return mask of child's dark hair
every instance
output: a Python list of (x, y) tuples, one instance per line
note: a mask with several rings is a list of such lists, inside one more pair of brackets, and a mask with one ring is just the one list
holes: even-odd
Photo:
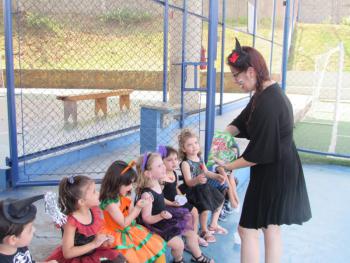
[(3, 239), (7, 236), (15, 235), (16, 237), (20, 236), (24, 229), (25, 225), (31, 223), (32, 221), (25, 224), (19, 224), (13, 223), (7, 220), (4, 216), (2, 210), (3, 212), (3, 201), (1, 201), (0, 204), (0, 244), (3, 243)]
[(170, 146), (165, 146), (166, 152), (165, 156), (162, 156), (162, 159), (164, 159), (168, 157), (172, 154), (176, 154), (178, 157), (179, 155), (178, 151), (174, 148)]
[(108, 169), (102, 181), (100, 192), (100, 201), (110, 199), (114, 199), (118, 198), (121, 186), (126, 186), (132, 184), (136, 179), (136, 174), (135, 170), (131, 167), (128, 168), (128, 164), (123, 161), (119, 160), (112, 163)]
[(90, 178), (86, 176), (79, 175), (79, 176), (64, 177), (61, 181), (59, 185), (59, 206), (61, 210), (64, 214), (68, 215), (77, 210), (77, 204), (78, 200), (82, 198), (84, 193), (82, 192), (82, 188), (87, 185), (93, 182), (94, 181)]

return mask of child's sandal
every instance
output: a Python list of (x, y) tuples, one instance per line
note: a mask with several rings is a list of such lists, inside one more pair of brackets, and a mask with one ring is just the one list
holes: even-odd
[(184, 259), (182, 258), (178, 261), (173, 260), (172, 263), (185, 263)]
[(209, 231), (203, 231), (202, 233), (201, 231), (200, 237), (202, 237), (206, 242), (211, 243), (217, 242), (216, 241), (215, 235), (214, 237)]
[(212, 261), (212, 259), (208, 257), (204, 254), (203, 253), (198, 257), (196, 257), (192, 255), (191, 262), (202, 263), (211, 263)]
[(208, 230), (210, 231), (214, 231), (214, 234), (226, 235), (228, 234), (228, 230), (218, 225), (216, 227), (208, 226)]

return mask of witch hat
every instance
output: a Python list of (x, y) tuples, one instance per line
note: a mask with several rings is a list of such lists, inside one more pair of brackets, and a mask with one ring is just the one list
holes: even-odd
[(30, 222), (35, 218), (37, 210), (35, 206), (32, 203), (45, 197), (43, 196), (45, 195), (39, 195), (31, 197), (24, 199), (19, 199), (21, 200), (15, 199), (7, 199), (3, 201), (3, 207), (2, 211), (4, 216), (9, 222), (19, 224), (26, 224)]
[(237, 38), (235, 38), (235, 43), (236, 41), (235, 46), (235, 52), (240, 53), (238, 54), (242, 53), (242, 49), (240, 44)]
[(235, 38), (235, 48), (229, 56), (228, 59), (229, 63), (234, 66), (241, 67), (245, 65), (246, 63), (250, 64), (249, 56), (247, 52), (243, 50), (237, 38)]

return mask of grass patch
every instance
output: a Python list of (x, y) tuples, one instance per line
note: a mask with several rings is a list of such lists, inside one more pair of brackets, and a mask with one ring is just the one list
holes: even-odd
[(324, 156), (313, 154), (306, 153), (302, 152), (299, 152), (300, 160), (301, 158), (302, 163), (313, 164), (330, 164), (337, 165), (350, 166), (350, 159), (340, 158)]
[[(307, 24), (299, 23), (295, 30), (294, 37), (291, 48), (291, 52), (288, 67), (289, 70), (306, 71), (314, 71), (315, 61), (317, 55), (324, 53), (337, 46), (339, 42), (343, 42), (345, 51), (344, 66), (345, 71), (350, 71), (350, 26), (342, 24), (343, 25), (327, 24)], [(336, 71), (338, 68), (338, 55), (333, 55), (330, 61), (330, 66), (326, 69), (329, 71)]]
[(39, 31), (57, 32), (62, 29), (62, 28), (58, 22), (51, 18), (46, 16), (30, 12), (25, 15), (25, 18), (27, 26)]
[(117, 8), (105, 14), (100, 17), (101, 21), (105, 22), (106, 23), (117, 23), (120, 25), (126, 25), (145, 22), (152, 20), (152, 15), (150, 14), (151, 13), (132, 10), (125, 8)]

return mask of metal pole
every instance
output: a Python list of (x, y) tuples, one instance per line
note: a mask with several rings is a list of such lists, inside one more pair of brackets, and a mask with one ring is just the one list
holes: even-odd
[(205, 162), (207, 161), (210, 149), (214, 131), (215, 111), (215, 101), (216, 79), (216, 75), (215, 62), (217, 51), (217, 37), (218, 15), (218, 1), (210, 1), (209, 12), (208, 50), (208, 63), (207, 84), (206, 111), (206, 120), (205, 127), (206, 125), (205, 142)]
[(273, 10), (272, 27), (272, 34), (271, 39), (270, 56), (270, 66), (269, 70), (270, 72), (270, 76), (272, 73), (273, 55), (274, 39), (275, 25), (276, 9), (276, 0), (273, 0)]
[(289, 31), (290, 11), (290, 0), (285, 0), (285, 12), (284, 31), (283, 45), (282, 64), (282, 88), (285, 92), (286, 89), (287, 71), (288, 58), (289, 48)]
[(168, 36), (169, 18), (168, 14), (169, 10), (169, 5), (168, 0), (165, 0), (164, 9), (164, 22), (163, 26), (164, 30), (163, 34), (164, 39), (163, 58), (163, 102), (167, 102), (167, 92), (168, 72)]
[(4, 19), (5, 39), (5, 47), (6, 69), (6, 78), (7, 96), (8, 118), (9, 133), (10, 149), (10, 159), (8, 164), (11, 168), (10, 172), (11, 174), (12, 185), (15, 185), (19, 178), (18, 173), (18, 162), (17, 139), (16, 114), (15, 99), (14, 71), (13, 58), (12, 28), (12, 0), (3, 0)]
[(219, 114), (222, 115), (223, 109), (223, 101), (224, 81), (224, 71), (225, 51), (225, 39), (226, 21), (225, 23), (226, 17), (226, 0), (223, 0), (222, 15), (222, 32), (221, 51), (221, 65), (220, 84), (220, 99)]
[(254, 5), (254, 17), (253, 32), (253, 47), (255, 47), (256, 43), (256, 31), (257, 15), (257, 6), (258, 2), (259, 1), (255, 0)]
[(182, 30), (182, 54), (181, 73), (181, 109), (180, 124), (180, 128), (183, 128), (184, 122), (184, 91), (186, 83), (186, 68), (185, 64), (186, 54), (186, 34), (187, 14), (188, 13), (187, 6), (187, 0), (183, 0), (185, 1), (183, 2), (184, 8)]

